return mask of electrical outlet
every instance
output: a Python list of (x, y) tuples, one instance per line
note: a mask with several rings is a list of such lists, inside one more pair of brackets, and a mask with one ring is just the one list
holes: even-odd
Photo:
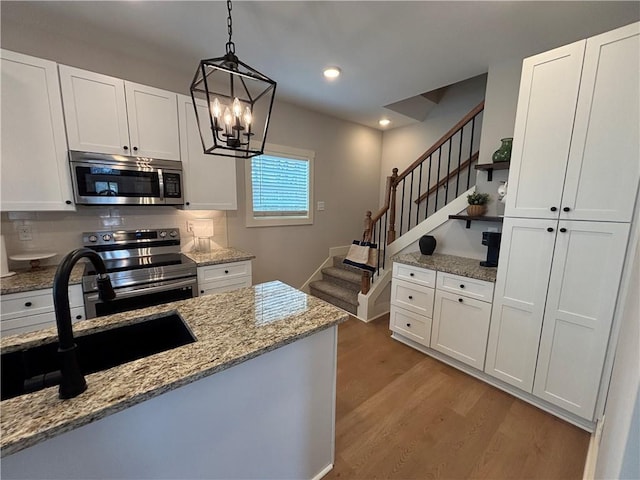
[(32, 233), (32, 229), (30, 225), (23, 225), (18, 227), (18, 232), (19, 240), (24, 241), (29, 241), (33, 239)]
[(318, 201), (317, 204), (317, 210), (320, 211), (324, 211), (325, 209), (325, 202), (323, 201)]
[(187, 227), (187, 231), (193, 233), (194, 223), (191, 221), (187, 221), (186, 223)]

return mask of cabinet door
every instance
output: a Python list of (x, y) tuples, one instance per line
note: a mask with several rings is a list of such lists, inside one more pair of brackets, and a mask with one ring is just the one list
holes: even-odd
[(536, 396), (589, 420), (593, 417), (604, 360), (608, 342), (627, 243), (629, 224), (598, 222), (560, 221), (549, 286), (533, 392)]
[(502, 233), (499, 264), (497, 274), (485, 369), (486, 373), (528, 392), (532, 390), (549, 277), (556, 234), (555, 229), (557, 222), (548, 220), (505, 218)]
[(3, 211), (32, 211), (75, 210), (68, 164), (67, 151), (57, 66), (53, 62), (8, 51), (1, 49), (1, 139), (1, 207)]
[[(236, 158), (204, 154), (196, 118), (191, 97), (179, 95), (178, 100), (179, 108), (180, 144), (185, 180), (185, 209), (206, 210), (237, 210), (236, 173)], [(202, 102), (199, 107), (199, 115), (200, 119), (208, 118), (206, 102)]]
[(437, 290), (436, 289), (431, 344), (432, 348), (478, 369), (482, 370), (484, 366), (491, 309), (492, 304), (463, 296)]
[(560, 218), (572, 219), (627, 222), (631, 221), (636, 193), (640, 176), (640, 34), (640, 23), (636, 23), (595, 37), (587, 39), (584, 64), (562, 204), (563, 210)]
[(132, 155), (169, 160), (180, 160), (180, 153), (177, 102), (177, 94), (151, 87), (124, 81), (125, 87), (128, 119), (132, 151)]
[(585, 41), (580, 41), (524, 60), (514, 130), (514, 137), (509, 178), (509, 192), (505, 209), (505, 216), (536, 218), (558, 218), (577, 100), (585, 45)]
[(130, 147), (124, 86), (124, 82), (120, 79), (66, 66), (60, 64), (59, 68), (69, 148), (73, 150), (111, 154), (130, 155)]

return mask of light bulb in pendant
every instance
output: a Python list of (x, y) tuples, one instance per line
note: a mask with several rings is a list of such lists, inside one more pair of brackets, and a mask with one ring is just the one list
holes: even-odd
[(210, 107), (211, 112), (214, 117), (214, 118), (219, 119), (221, 112), (221, 106), (217, 96), (211, 104)]
[(236, 97), (233, 102), (232, 109), (233, 107), (233, 114), (234, 114), (236, 118), (240, 118), (240, 117), (242, 113), (242, 107), (240, 102), (238, 98)]
[(233, 118), (230, 109), (227, 107), (226, 106), (224, 113), (223, 120), (226, 126), (229, 127), (232, 125)]
[(252, 121), (252, 114), (250, 108), (247, 106), (244, 111), (243, 120), (245, 124), (245, 129), (249, 129), (250, 126)]

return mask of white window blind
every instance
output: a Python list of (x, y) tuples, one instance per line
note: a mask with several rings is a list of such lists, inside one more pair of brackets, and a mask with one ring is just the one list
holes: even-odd
[(254, 217), (275, 217), (279, 216), (296, 217), (305, 217), (309, 215), (310, 201), (309, 189), (310, 177), (310, 167), (308, 159), (296, 159), (264, 154), (251, 159), (251, 173), (253, 212)]

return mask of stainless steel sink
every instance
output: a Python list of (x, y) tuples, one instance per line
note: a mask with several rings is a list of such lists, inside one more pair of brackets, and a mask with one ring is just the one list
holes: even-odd
[[(104, 370), (138, 359), (195, 342), (196, 338), (180, 316), (176, 312), (130, 325), (122, 326), (82, 336), (80, 331), (75, 340), (78, 347), (77, 354), (81, 370), (84, 375)], [(60, 384), (60, 361), (58, 353), (58, 343), (56, 341), (34, 347), (1, 355), (1, 399), (4, 400)]]

